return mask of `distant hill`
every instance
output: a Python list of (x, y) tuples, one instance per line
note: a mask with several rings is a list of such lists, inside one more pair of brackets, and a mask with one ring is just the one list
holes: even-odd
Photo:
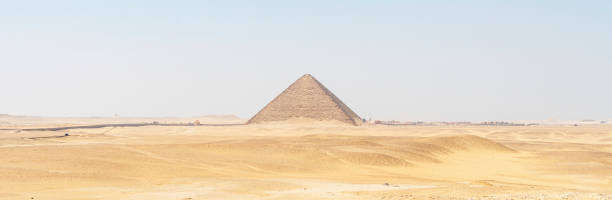
[(2, 114), (0, 117), (0, 124), (5, 125), (37, 125), (60, 124), (81, 124), (85, 125), (90, 124), (126, 123), (149, 123), (153, 122), (164, 123), (191, 123), (197, 120), (198, 121), (203, 124), (227, 124), (244, 123), (246, 120), (240, 118), (234, 115), (207, 115), (191, 117), (50, 117), (30, 116), (26, 116)]

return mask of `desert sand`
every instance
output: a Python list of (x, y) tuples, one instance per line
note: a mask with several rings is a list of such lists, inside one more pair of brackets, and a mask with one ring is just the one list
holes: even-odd
[[(376, 125), (350, 126), (332, 122), (315, 124), (286, 122), (233, 126), (157, 126), (75, 129), (64, 131), (26, 131), (0, 130), (0, 199), (612, 199), (612, 125), (577, 126), (561, 125), (515, 127), (493, 126), (382, 126)], [(0, 128), (17, 127), (11, 123)]]

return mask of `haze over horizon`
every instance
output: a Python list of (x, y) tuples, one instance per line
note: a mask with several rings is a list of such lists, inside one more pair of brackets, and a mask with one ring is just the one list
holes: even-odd
[(163, 1), (14, 1), (0, 3), (0, 92), (0, 113), (15, 115), (54, 116), (194, 116), (213, 114), (233, 114), (248, 119), (303, 74), (311, 73), (362, 118), (434, 121), (535, 120), (555, 118), (561, 120), (612, 120), (612, 79), (612, 12), (612, 1), (511, 1), (422, 2), (390, 1), (306, 1), (302, 2), (200, 1), (167, 2)]

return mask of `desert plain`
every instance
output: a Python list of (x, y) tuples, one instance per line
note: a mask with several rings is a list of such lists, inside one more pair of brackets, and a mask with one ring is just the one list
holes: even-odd
[[(299, 120), (276, 123), (222, 126), (169, 126), (111, 127), (49, 131), (14, 130), (35, 127), (69, 126), (60, 119), (36, 119), (34, 124), (31, 119), (14, 118), (12, 122), (0, 124), (0, 173), (0, 199), (222, 199), (612, 199), (612, 125), (466, 126), (395, 126), (373, 125), (351, 126), (333, 122), (303, 123)], [(229, 117), (209, 117), (201, 121), (236, 123), (240, 121)], [(102, 119), (72, 119), (72, 124), (99, 123)]]

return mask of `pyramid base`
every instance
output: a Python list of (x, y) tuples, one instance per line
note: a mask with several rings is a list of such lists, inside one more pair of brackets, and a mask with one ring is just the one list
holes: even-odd
[(345, 127), (354, 127), (355, 125), (340, 121), (336, 120), (320, 120), (308, 118), (293, 118), (291, 119), (279, 121), (270, 121), (251, 123), (247, 125), (252, 126), (294, 126), (307, 127), (311, 126), (322, 127), (336, 127), (340, 126)]

